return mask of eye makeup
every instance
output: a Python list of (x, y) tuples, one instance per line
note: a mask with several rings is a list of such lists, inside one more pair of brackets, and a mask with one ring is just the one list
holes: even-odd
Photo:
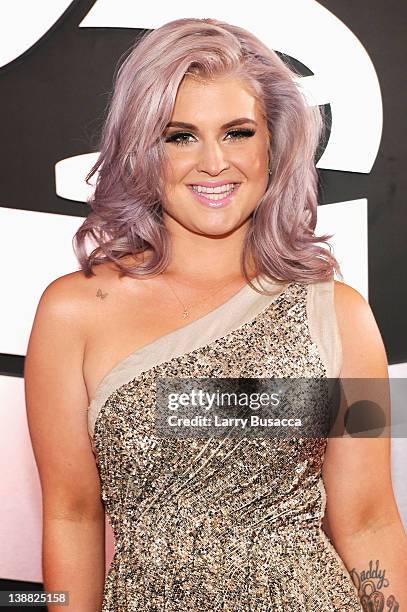
[[(166, 136), (165, 137), (165, 142), (172, 143), (181, 146), (188, 144), (191, 142), (184, 139), (180, 141), (180, 138), (188, 137), (193, 135), (187, 132), (175, 132)], [(232, 140), (239, 140), (252, 137), (256, 132), (255, 130), (248, 128), (239, 128), (241, 129), (230, 130), (226, 135), (232, 135)]]

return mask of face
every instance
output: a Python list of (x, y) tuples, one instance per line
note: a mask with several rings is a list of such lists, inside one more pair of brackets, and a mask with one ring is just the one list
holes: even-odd
[(164, 172), (165, 187), (164, 220), (167, 226), (177, 224), (196, 233), (213, 236), (224, 235), (250, 223), (250, 216), (267, 188), (269, 176), (269, 135), (266, 122), (262, 114), (257, 101), (243, 83), (233, 77), (224, 77), (206, 82), (187, 76), (179, 87), (171, 119), (164, 135), (164, 144), (167, 156)]

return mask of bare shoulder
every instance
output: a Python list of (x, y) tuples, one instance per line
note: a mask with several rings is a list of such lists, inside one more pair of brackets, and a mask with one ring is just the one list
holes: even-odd
[(334, 301), (337, 318), (339, 323), (344, 330), (347, 329), (355, 331), (359, 330), (361, 332), (366, 331), (370, 328), (371, 332), (377, 326), (373, 312), (369, 303), (363, 295), (352, 286), (337, 280), (334, 280)]
[(386, 352), (379, 328), (373, 312), (369, 303), (363, 295), (353, 287), (335, 279), (334, 284), (334, 305), (342, 344), (343, 362), (341, 377), (347, 378), (368, 377), (377, 378), (386, 377), (388, 368)]
[(355, 326), (359, 328), (369, 327), (376, 326), (375, 318), (369, 303), (363, 295), (353, 287), (336, 279), (334, 282), (334, 301), (337, 318), (340, 325), (344, 330), (349, 328), (355, 332)]
[(87, 278), (82, 270), (75, 271), (58, 277), (48, 284), (42, 293), (39, 304), (39, 308), (44, 309), (62, 319), (66, 318), (71, 323), (76, 324), (86, 330), (86, 324), (91, 321), (96, 313), (98, 304), (103, 302), (108, 303), (105, 299), (114, 286), (118, 278), (118, 272), (114, 270), (110, 263), (104, 263), (93, 267), (94, 275)]
[(118, 272), (114, 272), (110, 263), (104, 263), (93, 267), (94, 275), (87, 277), (81, 269), (58, 277), (49, 284), (43, 293), (51, 296), (58, 301), (68, 304), (86, 299), (94, 293), (94, 289), (102, 283), (112, 283), (117, 278)]
[(343, 282), (334, 279), (334, 292), (335, 306), (337, 305), (340, 307), (346, 304), (351, 304), (353, 307), (370, 308), (369, 304), (362, 294), (353, 287)]

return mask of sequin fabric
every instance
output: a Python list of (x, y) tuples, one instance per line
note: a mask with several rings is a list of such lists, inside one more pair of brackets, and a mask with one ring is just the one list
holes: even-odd
[(362, 610), (355, 588), (341, 559), (320, 526), (327, 501), (321, 473), (327, 438), (254, 438), (165, 439), (154, 436), (155, 383), (158, 377), (327, 377), (324, 364), (310, 336), (306, 308), (307, 284), (294, 281), (254, 319), (204, 346), (154, 366), (112, 392), (96, 418), (93, 440), (101, 482), (102, 497), (115, 537), (115, 554), (105, 582), (102, 612), (185, 612), (350, 611)]

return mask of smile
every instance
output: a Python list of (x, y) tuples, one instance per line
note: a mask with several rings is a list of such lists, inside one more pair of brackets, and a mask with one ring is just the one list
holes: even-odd
[(198, 201), (212, 208), (219, 208), (228, 204), (233, 198), (240, 186), (240, 183), (230, 183), (212, 188), (199, 185), (188, 185), (188, 187)]

